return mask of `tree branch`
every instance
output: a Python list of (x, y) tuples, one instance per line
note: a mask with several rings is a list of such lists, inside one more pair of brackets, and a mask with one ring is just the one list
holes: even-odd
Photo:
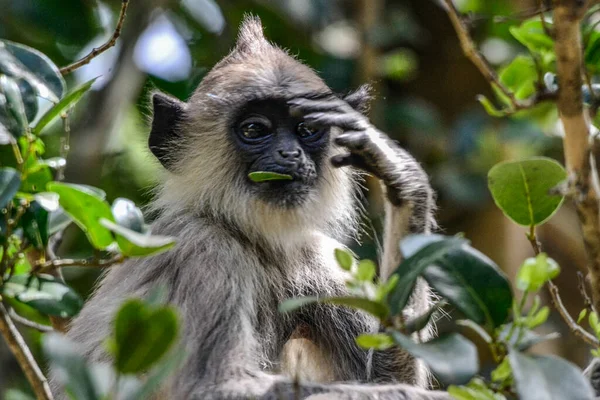
[(50, 390), (47, 380), (30, 351), (23, 338), (15, 326), (3, 304), (0, 301), (0, 332), (4, 338), (10, 350), (14, 355), (33, 389), (37, 399), (42, 400), (53, 400), (53, 396)]
[(50, 260), (36, 265), (31, 272), (36, 273), (50, 273), (57, 269), (62, 267), (73, 266), (91, 267), (100, 268), (106, 268), (122, 262), (127, 258), (121, 254), (117, 254), (110, 258), (102, 259), (94, 257), (86, 259), (60, 259)]
[(41, 332), (52, 332), (53, 328), (50, 326), (37, 323), (19, 315), (14, 311), (11, 307), (8, 312), (11, 319), (15, 322), (26, 327), (31, 328), (37, 330)]
[(600, 216), (597, 176), (593, 174), (590, 147), (590, 125), (583, 102), (582, 86), (583, 82), (581, 72), (583, 68), (580, 23), (589, 5), (587, 1), (575, 0), (555, 0), (554, 14), (555, 44), (559, 89), (557, 105), (565, 133), (564, 142), (564, 150), (566, 165), (569, 175), (569, 189), (579, 217), (588, 260), (588, 267), (594, 308), (600, 311)]
[(107, 42), (106, 42), (101, 46), (97, 48), (93, 48), (91, 52), (79, 60), (67, 66), (60, 68), (60, 72), (62, 75), (66, 75), (83, 66), (91, 62), (91, 60), (115, 45), (118, 38), (120, 37), (122, 28), (125, 18), (127, 9), (129, 4), (129, 0), (122, 0), (121, 8), (116, 27), (113, 33)]

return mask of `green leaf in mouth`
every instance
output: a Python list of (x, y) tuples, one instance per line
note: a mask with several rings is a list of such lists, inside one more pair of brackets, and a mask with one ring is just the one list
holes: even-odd
[(248, 173), (248, 177), (254, 182), (276, 181), (277, 180), (293, 180), (292, 176), (285, 174), (281, 174), (273, 172), (261, 171), (256, 171), (249, 174)]

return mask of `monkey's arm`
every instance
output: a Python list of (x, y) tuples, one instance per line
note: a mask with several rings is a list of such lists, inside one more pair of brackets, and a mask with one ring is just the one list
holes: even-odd
[(343, 133), (334, 138), (334, 143), (347, 149), (347, 153), (334, 156), (331, 161), (335, 167), (352, 166), (370, 173), (380, 179), (384, 186), (388, 202), (386, 202), (386, 218), (384, 244), (384, 251), (380, 274), (386, 279), (402, 260), (398, 243), (408, 233), (429, 233), (436, 226), (433, 214), (435, 207), (433, 190), (431, 189), (427, 175), (416, 160), (407, 152), (371, 124), (368, 118), (341, 99), (334, 97), (324, 99), (315, 100), (304, 98), (297, 98), (289, 102), (292, 114), (302, 114), (308, 124), (320, 127), (329, 127), (334, 126), (342, 129)]

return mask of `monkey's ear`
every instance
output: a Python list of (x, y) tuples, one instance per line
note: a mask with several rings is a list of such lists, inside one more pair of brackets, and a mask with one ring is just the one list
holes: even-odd
[(364, 114), (368, 112), (370, 107), (370, 103), (373, 98), (371, 85), (366, 84), (361, 86), (355, 91), (343, 97), (343, 100), (356, 110)]
[(181, 138), (180, 126), (186, 115), (186, 104), (179, 100), (159, 92), (152, 96), (153, 108), (153, 117), (151, 129), (148, 142), (150, 150), (166, 169), (170, 169), (174, 160), (172, 156), (177, 144)]
[(262, 23), (259, 17), (247, 14), (244, 18), (241, 24), (236, 44), (236, 50), (243, 52), (248, 52), (261, 45), (267, 43), (267, 42), (264, 36)]

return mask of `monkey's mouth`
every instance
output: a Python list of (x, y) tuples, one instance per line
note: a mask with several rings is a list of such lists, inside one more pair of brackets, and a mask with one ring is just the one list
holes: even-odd
[(294, 178), (294, 180), (281, 180), (261, 182), (253, 184), (253, 192), (263, 201), (276, 206), (287, 208), (301, 206), (307, 200), (314, 188), (314, 180), (309, 181)]

